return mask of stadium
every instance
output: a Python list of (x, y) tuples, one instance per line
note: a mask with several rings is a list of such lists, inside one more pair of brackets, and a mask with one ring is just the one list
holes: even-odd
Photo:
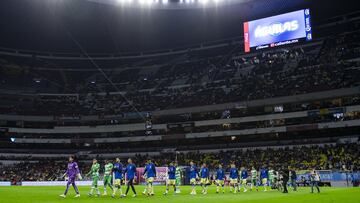
[(0, 203), (35, 202), (40, 203), (75, 202), (85, 203), (106, 202), (217, 202), (221, 203), (240, 202), (332, 202), (352, 203), (360, 202), (360, 12), (356, 2), (287, 0), (0, 0)]

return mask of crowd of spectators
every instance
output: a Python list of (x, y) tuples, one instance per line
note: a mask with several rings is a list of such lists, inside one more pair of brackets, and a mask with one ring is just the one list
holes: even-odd
[[(250, 169), (253, 165), (255, 168), (266, 167), (279, 168), (287, 166), (295, 170), (308, 170), (314, 168), (318, 170), (351, 171), (360, 171), (360, 146), (358, 142), (351, 144), (325, 145), (277, 148), (257, 149), (250, 149), (235, 151), (220, 151), (216, 153), (203, 153), (199, 152), (183, 153), (176, 153), (177, 159), (180, 166), (188, 166), (190, 161), (194, 161), (198, 165), (204, 162), (208, 164), (211, 170), (215, 169), (219, 163), (223, 164), (227, 170), (230, 162), (235, 162), (238, 167), (243, 167)], [(12, 180), (23, 181), (45, 181), (60, 180), (66, 169), (66, 160), (59, 160), (57, 157), (52, 159), (44, 159), (39, 161), (31, 160), (23, 160), (23, 162), (9, 166), (3, 166), (1, 170), (0, 181), (8, 181)], [(143, 155), (134, 155), (133, 159), (138, 167), (143, 167), (147, 159), (151, 158), (157, 166), (165, 166), (175, 159), (175, 153), (164, 153), (161, 156), (151, 157)], [(79, 166), (83, 173), (87, 173), (91, 166), (91, 159), (78, 157)], [(104, 160), (99, 157), (99, 163), (104, 164)], [(122, 159), (122, 163), (126, 163), (126, 159)]]

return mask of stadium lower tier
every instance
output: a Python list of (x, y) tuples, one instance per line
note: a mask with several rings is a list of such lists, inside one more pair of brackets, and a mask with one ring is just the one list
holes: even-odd
[[(176, 151), (164, 151), (161, 153), (153, 155), (149, 154), (128, 154), (133, 160), (137, 167), (141, 170), (148, 159), (152, 159), (157, 167), (165, 167), (173, 161), (177, 160), (178, 164), (184, 168), (183, 172), (184, 178), (189, 176), (187, 169), (192, 160), (200, 169), (201, 163), (206, 163), (210, 171), (210, 175), (214, 175), (219, 164), (222, 164), (227, 174), (230, 169), (230, 164), (234, 163), (239, 170), (243, 167), (249, 171), (253, 166), (255, 169), (266, 168), (272, 168), (278, 171), (285, 167), (298, 171), (315, 169), (320, 170), (349, 171), (355, 172), (360, 170), (360, 144), (358, 138), (352, 138), (348, 140), (339, 140), (347, 143), (341, 144), (337, 144), (295, 145), (248, 148), (239, 148), (215, 150), (190, 151), (186, 152)], [(0, 181), (58, 181), (63, 179), (62, 176), (66, 170), (67, 166), (67, 157), (60, 158), (62, 154), (55, 154), (52, 156), (24, 156), (22, 160), (12, 160), (17, 153), (4, 153), (0, 161), (3, 165), (1, 167)], [(111, 163), (119, 155), (115, 153), (109, 154), (105, 157), (100, 154), (95, 154), (91, 156), (85, 152), (79, 152), (77, 156), (80, 172), (83, 174), (89, 173), (92, 159), (97, 158), (101, 166), (99, 174), (103, 174), (104, 168), (104, 160), (109, 160)], [(121, 162), (125, 165), (127, 158), (122, 157)]]

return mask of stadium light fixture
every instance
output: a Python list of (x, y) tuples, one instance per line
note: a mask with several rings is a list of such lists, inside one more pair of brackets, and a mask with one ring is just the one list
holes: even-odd
[(137, 7), (143, 8), (146, 7), (157, 9), (186, 9), (201, 8), (218, 6), (223, 5), (237, 4), (247, 2), (253, 0), (86, 0), (88, 1), (105, 4), (117, 4), (123, 6), (127, 6), (136, 8)]
[(118, 3), (123, 4), (129, 4), (133, 3), (133, 0), (117, 0)]
[(199, 2), (205, 5), (209, 3), (209, 0), (199, 0)]

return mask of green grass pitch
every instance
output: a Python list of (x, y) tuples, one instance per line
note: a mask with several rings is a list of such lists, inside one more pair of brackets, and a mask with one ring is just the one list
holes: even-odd
[(64, 191), (65, 187), (52, 186), (52, 187), (13, 186), (11, 187), (0, 187), (0, 203), (74, 203), (94, 203), (127, 202), (167, 203), (167, 202), (176, 203), (230, 203), (234, 202), (253, 203), (283, 203), (281, 202), (292, 203), (360, 203), (360, 188), (321, 188), (321, 194), (310, 194), (310, 188), (299, 188), (299, 192), (294, 192), (290, 189), (288, 194), (283, 194), (277, 191), (271, 191), (265, 192), (261, 191), (257, 192), (255, 191), (244, 193), (243, 192), (235, 194), (230, 193), (227, 188), (225, 194), (215, 194), (215, 186), (210, 186), (208, 190), (209, 194), (205, 195), (200, 194), (202, 188), (198, 187), (197, 188), (198, 195), (194, 196), (189, 195), (190, 191), (190, 186), (185, 186), (181, 187), (182, 193), (174, 196), (171, 191), (168, 196), (163, 196), (162, 194), (165, 188), (164, 186), (155, 186), (155, 190), (156, 196), (148, 197), (141, 195), (144, 186), (136, 186), (136, 189), (139, 194), (135, 199), (131, 197), (132, 193), (130, 192), (128, 197), (122, 199), (118, 198), (113, 199), (109, 196), (95, 197), (88, 197), (87, 194), (89, 190), (89, 187), (80, 187), (81, 197), (76, 199), (74, 196), (74, 190), (71, 188), (66, 200), (58, 196)]

